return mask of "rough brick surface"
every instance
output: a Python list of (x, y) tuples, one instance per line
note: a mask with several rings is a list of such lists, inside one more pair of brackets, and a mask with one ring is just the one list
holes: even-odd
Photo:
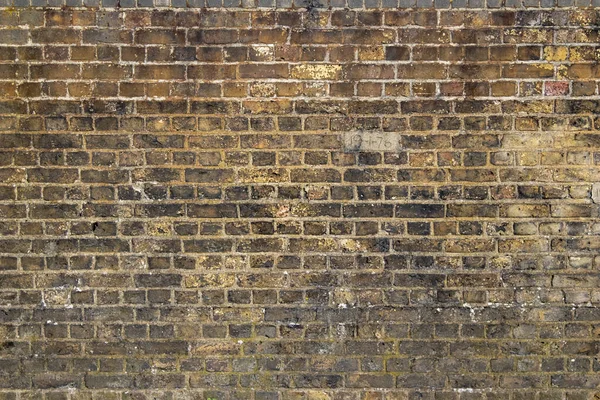
[(600, 179), (599, 12), (586, 1), (331, 0), (327, 4), (281, 0), (236, 1), (65, 1), (1, 1), (0, 17), (0, 400), (140, 400), (144, 399), (293, 400), (587, 400), (600, 398), (600, 229), (598, 183)]

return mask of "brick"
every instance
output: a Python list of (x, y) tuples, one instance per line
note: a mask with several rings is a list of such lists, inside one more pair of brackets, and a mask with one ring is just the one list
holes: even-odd
[(137, 79), (152, 80), (185, 79), (186, 70), (185, 66), (175, 65), (156, 66), (154, 65), (141, 65), (136, 67), (134, 73), (134, 77)]
[(125, 149), (129, 148), (130, 144), (130, 138), (126, 135), (86, 135), (85, 138), (86, 148), (93, 149)]
[(28, 39), (28, 31), (24, 29), (4, 29), (3, 32), (2, 44), (16, 45), (19, 44), (26, 44)]
[(313, 183), (318, 182), (341, 182), (341, 177), (340, 173), (336, 170), (332, 169), (293, 169), (290, 176), (292, 182), (309, 182)]
[(44, 28), (38, 28), (31, 31), (31, 38), (34, 43), (69, 44), (79, 44), (81, 39), (80, 32), (73, 29)]
[(284, 78), (288, 76), (289, 72), (289, 68), (288, 64), (245, 64), (239, 66), (239, 74), (240, 78)]
[(185, 252), (194, 253), (217, 253), (231, 251), (232, 247), (232, 240), (218, 240), (214, 239), (212, 240), (199, 240), (185, 241), (184, 246)]
[(392, 60), (399, 61), (408, 61), (410, 58), (410, 48), (405, 46), (385, 46), (385, 59), (392, 61)]
[(494, 205), (485, 205), (463, 204), (449, 204), (447, 207), (447, 216), (452, 217), (487, 217), (492, 218), (498, 216), (498, 206)]
[(175, 44), (180, 45), (185, 44), (185, 31), (181, 30), (146, 29), (136, 32), (135, 39), (136, 44), (160, 44), (164, 45), (171, 44)]
[(112, 253), (117, 252), (130, 251), (130, 247), (127, 241), (116, 239), (80, 239), (79, 244), (80, 250), (84, 252), (101, 253)]
[(506, 78), (548, 78), (554, 76), (554, 67), (550, 64), (516, 64), (512, 65), (503, 67), (502, 76)]
[(33, 206), (30, 210), (30, 217), (35, 219), (50, 218), (76, 218), (79, 214), (79, 209), (76, 205), (72, 204), (52, 205), (40, 205), (42, 204)]
[(136, 104), (138, 112), (145, 114), (183, 114), (187, 113), (188, 106), (186, 101), (137, 101)]
[(266, 252), (277, 252), (283, 250), (283, 241), (280, 239), (248, 239), (239, 241), (237, 245), (237, 250), (241, 252), (247, 253)]
[(449, 71), (449, 77), (451, 78), (468, 79), (474, 76), (480, 77), (482, 79), (496, 79), (500, 78), (500, 69), (498, 66), (492, 65), (466, 64), (458, 66), (450, 66)]
[(187, 205), (187, 216), (194, 218), (237, 218), (237, 207), (233, 204), (228, 204), (210, 205), (197, 204), (193, 205)]
[(442, 342), (434, 342), (408, 341), (400, 344), (400, 349), (399, 347), (400, 354), (405, 354), (411, 356), (421, 355), (428, 356), (445, 356), (448, 352), (448, 347), (446, 343)]
[[(94, 79), (117, 80), (122, 79), (131, 78), (132, 74), (132, 68), (127, 66), (111, 65), (101, 64), (97, 65), (89, 64), (83, 66), (82, 71), (82, 79)], [(71, 73), (67, 74), (63, 69), (63, 72), (67, 78), (73, 78), (75, 74)]]
[(497, 171), (485, 169), (457, 169), (451, 171), (451, 181), (486, 182), (497, 181), (496, 172)]
[(64, 183), (73, 183), (78, 180), (79, 176), (78, 170), (73, 168), (35, 168), (27, 171), (27, 179), (29, 182)]
[(0, 78), (4, 79), (19, 78), (24, 78), (27, 74), (25, 65), (13, 64), (15, 65), (0, 65)]
[(219, 79), (234, 79), (236, 76), (236, 71), (235, 67), (230, 65), (208, 64), (202, 65), (190, 65), (188, 68), (188, 78), (195, 79), (210, 80)]
[(0, 179), (5, 183), (9, 183), (24, 182), (26, 179), (26, 169), (6, 168), (0, 168)]
[(30, 147), (32, 138), (31, 135), (25, 134), (3, 134), (0, 143), (0, 148), (4, 149), (19, 148), (26, 147)]
[(304, 65), (300, 65), (292, 66), (291, 71), (291, 77), (296, 79), (319, 80), (327, 80), (338, 79), (341, 77), (342, 69), (341, 65), (323, 64), (306, 64)]
[(402, 388), (418, 388), (425, 384), (425, 382), (429, 382), (426, 384), (435, 389), (442, 389), (444, 386), (444, 380), (442, 376), (433, 376), (429, 378), (422, 374), (410, 374), (406, 375), (397, 377), (397, 387)]
[(338, 30), (326, 30), (323, 29), (319, 30), (307, 30), (299, 31), (295, 30), (291, 32), (291, 44), (319, 44), (342, 43), (342, 32)]
[(219, 101), (192, 101), (190, 107), (190, 112), (197, 114), (227, 114), (234, 113), (240, 109), (239, 103), (235, 102)]
[(193, 30), (189, 31), (188, 36), (189, 43), (193, 45), (212, 44), (221, 44), (236, 43), (239, 38), (239, 31), (231, 29), (214, 29), (216, 30), (208, 29), (204, 29), (202, 30)]
[(161, 287), (180, 286), (181, 282), (182, 276), (177, 274), (167, 274), (155, 275), (141, 274), (134, 277), (135, 284), (139, 287)]
[(186, 169), (185, 174), (185, 178), (186, 182), (228, 182), (232, 182), (234, 177), (233, 170), (217, 169)]
[(141, 148), (182, 148), (184, 143), (184, 137), (180, 135), (162, 135), (143, 134), (139, 135), (134, 135), (133, 139), (134, 147)]
[(115, 100), (117, 101), (110, 101), (96, 100), (94, 101), (84, 102), (84, 111), (91, 114), (95, 113), (118, 114), (131, 114), (133, 111), (133, 102), (127, 101)]
[(344, 74), (347, 79), (356, 80), (379, 79), (390, 79), (394, 77), (394, 70), (391, 66), (385, 65), (373, 65), (351, 64), (344, 70)]
[(82, 31), (82, 42), (86, 44), (116, 44), (120, 43), (124, 44), (128, 44), (132, 43), (133, 39), (133, 33), (127, 30), (109, 29), (87, 29)]
[(398, 41), (401, 43), (420, 43), (435, 44), (450, 43), (450, 32), (446, 30), (441, 29), (431, 30), (427, 30), (408, 28), (406, 29), (400, 29), (398, 32)]
[(86, 170), (81, 172), (81, 181), (85, 183), (108, 183), (110, 184), (125, 183), (129, 181), (129, 175), (127, 171), (110, 170), (106, 171), (102, 170)]
[(86, 387), (94, 389), (115, 389), (133, 387), (134, 378), (133, 376), (123, 375), (87, 375), (85, 378), (85, 383)]
[(2, 100), (0, 103), (0, 114), (26, 114), (26, 105), (24, 102), (16, 100)]
[(436, 100), (426, 100), (422, 101), (418, 101), (402, 102), (400, 103), (402, 113), (410, 114), (415, 113), (448, 113), (450, 109), (450, 103), (448, 102)]
[(75, 388), (79, 388), (81, 384), (81, 376), (77, 375), (61, 374), (48, 374), (44, 375), (39, 375), (34, 378), (32, 382), (34, 388), (41, 389), (47, 389), (65, 387)]
[(354, 114), (393, 114), (397, 112), (398, 108), (398, 103), (394, 101), (354, 101), (349, 104), (349, 111)]
[(142, 217), (158, 218), (163, 217), (179, 217), (184, 215), (184, 206), (180, 204), (142, 204), (135, 207), (135, 215)]
[(550, 215), (550, 210), (548, 205), (538, 204), (540, 205), (530, 204), (520, 204), (518, 205), (509, 205), (501, 207), (500, 212), (500, 216), (513, 217), (542, 217)]
[(409, 64), (408, 65), (400, 64), (397, 67), (397, 74), (400, 79), (443, 79), (448, 76), (447, 67), (443, 65), (437, 64), (418, 64)]
[(395, 181), (396, 175), (395, 171), (391, 169), (375, 168), (365, 168), (363, 169), (349, 169), (344, 172), (344, 181), (349, 182), (391, 182)]
[[(292, 102), (288, 100), (270, 100), (268, 101), (245, 101), (242, 103), (242, 107), (245, 113), (250, 114), (284, 114), (288, 113), (292, 111)], [(257, 130), (270, 130), (271, 128), (267, 127), (264, 129), (257, 129), (253, 126)]]
[[(80, 102), (66, 101), (40, 100), (42, 101), (36, 101), (30, 102), (30, 110), (39, 115), (55, 115), (53, 116), (68, 114), (81, 114)], [(19, 109), (17, 108), (18, 104), (12, 105), (10, 113), (19, 113)], [(0, 112), (4, 109), (3, 103), (0, 103)]]
[(349, 218), (372, 217), (370, 218), (388, 217), (392, 217), (394, 211), (393, 206), (385, 204), (373, 204), (369, 205), (348, 205), (343, 207), (343, 216)]

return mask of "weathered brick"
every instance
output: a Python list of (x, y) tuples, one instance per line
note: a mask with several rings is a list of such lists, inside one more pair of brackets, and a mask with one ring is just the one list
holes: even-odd
[(73, 204), (47, 205), (37, 204), (39, 205), (33, 205), (30, 209), (30, 217), (35, 219), (52, 218), (76, 218), (79, 214), (79, 207)]
[(190, 112), (198, 114), (227, 114), (234, 113), (239, 111), (240, 107), (239, 103), (230, 101), (192, 101), (190, 107)]
[(133, 37), (133, 32), (128, 30), (108, 29), (101, 29), (89, 29), (83, 30), (82, 35), (82, 42), (86, 44), (128, 44), (132, 43)]
[(232, 182), (234, 178), (234, 171), (229, 169), (185, 169), (185, 178), (186, 182), (198, 182), (202, 183), (215, 182)]
[(138, 112), (145, 114), (182, 114), (187, 113), (187, 109), (188, 109), (186, 101), (137, 101), (136, 104)]
[(198, 253), (215, 253), (226, 252), (231, 251), (232, 247), (232, 240), (214, 239), (210, 240), (199, 240), (185, 241), (184, 246), (185, 252)]
[(64, 44), (79, 44), (81, 37), (80, 32), (74, 29), (43, 28), (38, 28), (31, 31), (31, 38), (34, 43), (41, 43)]
[(307, 182), (311, 183), (318, 182), (341, 182), (341, 176), (339, 171), (332, 169), (295, 169), (291, 171), (291, 182)]
[(197, 218), (237, 218), (237, 207), (233, 204), (221, 204), (217, 205), (199, 204), (191, 204), (187, 206), (187, 213), (188, 217)]
[(202, 65), (193, 65), (189, 66), (187, 74), (188, 74), (188, 78), (195, 79), (209, 80), (220, 79), (234, 79), (236, 76), (236, 72), (235, 67), (230, 65), (208, 64)]
[(16, 45), (21, 44), (26, 44), (28, 39), (28, 31), (24, 29), (12, 29), (3, 29), (3, 33), (2, 44)]
[[(132, 74), (132, 68), (127, 66), (112, 65), (100, 64), (94, 65), (93, 63), (88, 65), (84, 65), (82, 69), (82, 78), (87, 79), (119, 80), (122, 79), (131, 78)], [(67, 78), (73, 78), (74, 74), (70, 74)]]
[(141, 135), (134, 135), (133, 139), (134, 147), (143, 148), (182, 148), (184, 141), (184, 137), (180, 135), (158, 135), (145, 134)]
[(162, 66), (154, 65), (140, 65), (136, 67), (134, 73), (134, 77), (138, 79), (149, 80), (174, 79), (184, 79), (185, 77), (186, 70), (185, 66), (177, 65), (166, 65)]
[(85, 138), (86, 148), (93, 149), (128, 149), (130, 146), (130, 140), (129, 136), (125, 135), (86, 135)]
[(81, 181), (85, 183), (105, 183), (112, 184), (125, 183), (129, 181), (129, 175), (128, 171), (110, 170), (85, 170), (81, 172)]
[(78, 170), (73, 168), (36, 168), (34, 169), (29, 169), (27, 172), (27, 180), (30, 182), (55, 183), (73, 183), (78, 180), (79, 176)]
[(0, 114), (26, 114), (26, 105), (23, 101), (15, 100), (0, 100)]
[(100, 375), (90, 374), (85, 376), (85, 383), (86, 387), (94, 389), (124, 389), (128, 388), (133, 387), (134, 377), (130, 375)]
[(288, 77), (289, 72), (289, 68), (288, 64), (245, 64), (239, 66), (239, 74), (241, 78), (283, 78)]
[(184, 206), (180, 204), (141, 204), (135, 206), (135, 215), (142, 217), (158, 218), (163, 217), (176, 217), (184, 215)]
[(418, 204), (400, 204), (395, 206), (395, 216), (401, 218), (439, 218), (444, 217), (444, 206), (439, 204)]

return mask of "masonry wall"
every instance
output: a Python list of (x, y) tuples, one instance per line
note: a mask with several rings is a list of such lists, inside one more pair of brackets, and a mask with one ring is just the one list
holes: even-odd
[(331, 400), (592, 400), (600, 397), (600, 255), (600, 224), (595, 183), (600, 180), (599, 11), (587, 4), (481, 3), (411, 2), (304, 4), (198, 4), (141, 4), (17, 2), (0, 9), (0, 400), (178, 399)]

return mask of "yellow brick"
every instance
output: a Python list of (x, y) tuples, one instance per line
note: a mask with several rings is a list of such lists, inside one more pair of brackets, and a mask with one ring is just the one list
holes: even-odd
[(342, 68), (340, 65), (320, 64), (306, 64), (302, 65), (297, 65), (292, 67), (292, 78), (299, 79), (319, 80), (323, 80), (338, 79), (341, 74)]
[(567, 47), (561, 46), (556, 47), (550, 46), (544, 48), (544, 59), (548, 61), (563, 61), (567, 60), (568, 56), (568, 51)]
[(380, 46), (376, 47), (372, 46), (370, 47), (364, 47), (359, 49), (358, 56), (359, 60), (364, 61), (376, 61), (385, 59), (384, 49)]

